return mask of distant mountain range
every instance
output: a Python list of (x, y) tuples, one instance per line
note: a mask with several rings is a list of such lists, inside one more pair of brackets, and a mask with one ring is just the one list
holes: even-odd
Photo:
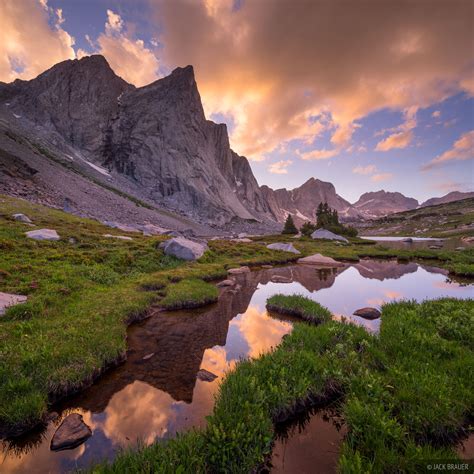
[[(419, 202), (401, 194), (382, 191), (364, 194), (354, 205), (340, 197), (332, 184), (313, 178), (294, 190), (276, 189), (258, 185), (247, 159), (231, 150), (226, 126), (206, 120), (192, 67), (177, 68), (168, 76), (138, 89), (117, 76), (102, 55), (93, 56), (61, 62), (30, 81), (17, 80), (9, 84), (0, 83), (0, 193), (11, 194), (103, 220), (121, 220), (136, 223), (146, 221), (174, 228), (190, 227), (201, 233), (211, 233), (213, 229), (236, 229), (248, 226), (263, 229), (277, 229), (290, 212), (299, 225), (306, 220), (315, 220), (315, 212), (320, 202), (327, 202), (346, 220), (365, 219), (416, 208)], [(474, 193), (451, 193), (441, 198), (434, 198), (422, 204), (459, 199)]]

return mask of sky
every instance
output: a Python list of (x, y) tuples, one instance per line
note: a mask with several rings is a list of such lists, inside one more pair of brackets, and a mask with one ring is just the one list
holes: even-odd
[(363, 192), (380, 190), (397, 191), (421, 201), (455, 190), (474, 191), (474, 0), (0, 0), (0, 81), (9, 82), (16, 78), (31, 79), (61, 60), (80, 58), (90, 54), (103, 54), (117, 74), (139, 87), (165, 76), (178, 66), (193, 65), (205, 112), (211, 120), (227, 123), (232, 149), (248, 158), (258, 182), (274, 188), (299, 186), (311, 177), (332, 182), (341, 196), (354, 203)]

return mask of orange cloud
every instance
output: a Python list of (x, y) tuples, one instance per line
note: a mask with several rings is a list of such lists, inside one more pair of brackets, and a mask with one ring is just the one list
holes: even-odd
[(379, 173), (381, 174), (376, 174), (371, 177), (371, 180), (375, 182), (380, 182), (390, 180), (393, 176), (393, 174), (391, 173)]
[[(254, 158), (263, 156), (281, 143), (293, 139), (310, 140), (316, 138), (321, 128), (336, 127), (332, 142), (336, 148), (346, 147), (356, 120), (382, 108), (397, 110), (425, 107), (440, 101), (456, 92), (470, 88), (474, 51), (464, 46), (470, 44), (472, 32), (471, 5), (468, 1), (433, 2), (428, 9), (424, 0), (405, 2), (348, 2), (344, 0), (303, 2), (241, 2), (237, 9), (232, 0), (216, 0), (201, 2), (178, 0), (150, 0), (155, 9), (164, 62), (171, 66), (193, 64), (207, 113), (218, 112), (232, 115), (235, 125), (231, 138), (232, 146), (241, 154)], [(398, 130), (399, 135), (380, 147), (405, 146), (411, 141), (413, 134), (407, 130)], [(326, 112), (332, 121), (315, 128), (313, 118)], [(328, 157), (333, 151), (322, 150), (315, 158)]]
[[(0, 81), (10, 82), (17, 78), (28, 80), (36, 76), (56, 63), (65, 60), (75, 58), (74, 46), (74, 38), (62, 29), (63, 18), (61, 9), (55, 10), (49, 7), (46, 0), (39, 2), (35, 0), (1, 0), (0, 5)], [(48, 23), (50, 19), (54, 26)]]
[(282, 160), (272, 164), (267, 168), (270, 173), (277, 174), (288, 174), (288, 172), (287, 167), (293, 163), (293, 161), (291, 160)]
[(324, 160), (329, 159), (335, 156), (339, 153), (339, 149), (322, 149), (320, 150), (315, 150), (307, 152), (302, 152), (299, 150), (297, 150), (297, 154), (304, 160)]
[(461, 134), (461, 137), (453, 144), (452, 148), (446, 151), (442, 154), (423, 167), (423, 170), (428, 170), (434, 168), (432, 167), (440, 166), (452, 161), (461, 161), (474, 159), (474, 130)]

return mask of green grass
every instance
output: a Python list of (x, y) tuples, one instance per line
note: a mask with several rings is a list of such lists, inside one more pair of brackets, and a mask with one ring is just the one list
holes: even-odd
[[(194, 280), (210, 281), (226, 277), (228, 268), (241, 265), (284, 264), (292, 261), (299, 256), (267, 249), (263, 242), (289, 241), (302, 252), (302, 256), (317, 253), (348, 261), (356, 261), (363, 255), (387, 258), (398, 254), (379, 245), (362, 245), (360, 240), (352, 239), (349, 246), (339, 246), (330, 242), (316, 242), (309, 239), (296, 240), (280, 236), (265, 236), (247, 244), (218, 240), (209, 242), (209, 250), (198, 262), (184, 262), (165, 255), (157, 246), (164, 237), (145, 237), (138, 233), (127, 233), (106, 227), (96, 221), (76, 217), (58, 210), (0, 195), (0, 291), (28, 295), (28, 302), (9, 309), (0, 320), (0, 426), (7, 429), (24, 429), (38, 422), (45, 413), (50, 402), (71, 391), (78, 390), (101, 372), (104, 368), (123, 357), (126, 347), (126, 325), (138, 315), (143, 315), (152, 304), (179, 294), (179, 283), (192, 279), (191, 285), (201, 285)], [(474, 261), (473, 249), (460, 252), (399, 252), (398, 256), (409, 259), (414, 257), (437, 258), (436, 264), (470, 275)], [(56, 242), (34, 241), (25, 237), (25, 232), (34, 228), (11, 219), (13, 213), (23, 213), (29, 216), (39, 228), (55, 228), (62, 239)], [(102, 234), (131, 235), (132, 241), (104, 238)], [(196, 291), (197, 297), (212, 290), (207, 286)]]
[(173, 309), (194, 308), (202, 306), (207, 304), (216, 302), (218, 298), (218, 290), (215, 286), (202, 280), (196, 279), (192, 279), (182, 280), (170, 287), (165, 297), (160, 301), (160, 305), (167, 309)]
[(275, 294), (267, 300), (266, 308), (270, 311), (286, 315), (294, 316), (302, 319), (308, 322), (317, 324), (329, 321), (331, 318), (331, 313), (324, 307), (318, 303), (300, 295), (292, 295), (288, 296), (280, 294)]
[(105, 463), (92, 468), (96, 473), (129, 472), (253, 472), (270, 455), (274, 436), (274, 421), (287, 421), (303, 406), (310, 407), (337, 399), (349, 433), (341, 448), (339, 468), (341, 473), (422, 472), (428, 461), (435, 459), (457, 459), (452, 445), (464, 432), (474, 407), (474, 381), (470, 375), (474, 366), (474, 301), (445, 299), (418, 304), (413, 302), (392, 303), (383, 307), (380, 337), (370, 335), (362, 328), (333, 321), (320, 325), (295, 324), (293, 331), (277, 349), (255, 360), (243, 360), (226, 378), (220, 387), (213, 413), (209, 418), (206, 429), (187, 433), (174, 440), (123, 452), (113, 463)]

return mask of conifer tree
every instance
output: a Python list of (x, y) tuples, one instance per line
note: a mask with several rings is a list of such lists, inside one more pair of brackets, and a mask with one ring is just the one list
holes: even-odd
[(283, 234), (297, 234), (298, 232), (291, 215), (289, 213), (288, 216), (284, 225), (284, 227), (282, 233)]

